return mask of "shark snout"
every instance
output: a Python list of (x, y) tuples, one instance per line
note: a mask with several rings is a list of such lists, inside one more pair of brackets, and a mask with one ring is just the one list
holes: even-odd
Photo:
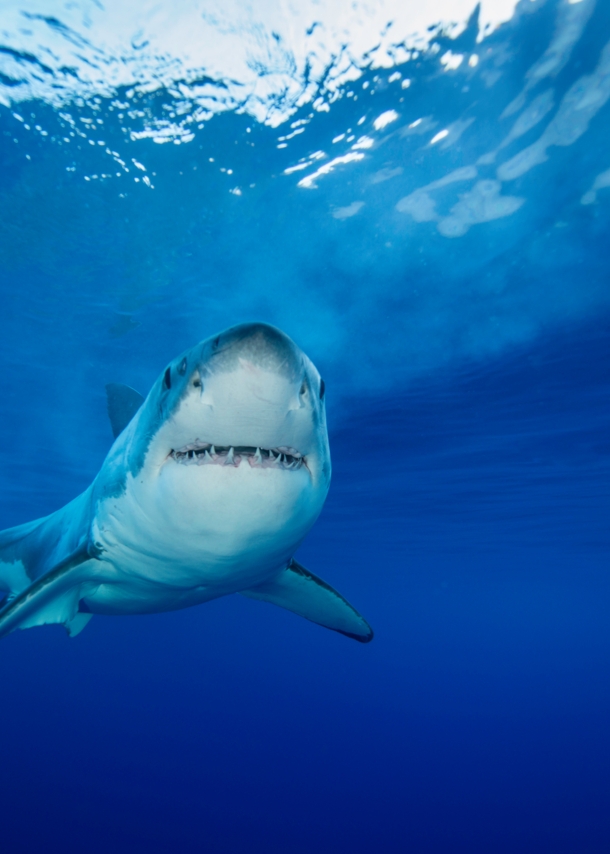
[(205, 364), (203, 369), (207, 372), (230, 372), (240, 369), (251, 372), (254, 376), (258, 370), (270, 374), (277, 374), (289, 381), (295, 382), (302, 376), (304, 368), (302, 354), (289, 337), (276, 327), (263, 323), (246, 323), (229, 328), (211, 341), (209, 352), (203, 353)]

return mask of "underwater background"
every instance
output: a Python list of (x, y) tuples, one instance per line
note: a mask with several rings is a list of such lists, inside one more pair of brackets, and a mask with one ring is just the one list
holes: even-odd
[(160, 2), (4, 0), (0, 7), (0, 347), (1, 357), (0, 528), (51, 513), (89, 486), (112, 443), (103, 385), (122, 381), (145, 393), (171, 357), (227, 326), (256, 319), (279, 325), (309, 354), (326, 380), (334, 482), (324, 511), (296, 557), (346, 595), (376, 629), (373, 643), (364, 647), (279, 609), (235, 596), (180, 612), (128, 618), (97, 617), (74, 641), (57, 625), (14, 633), (0, 643), (0, 814), (2, 851), (170, 852), (331, 854), (370, 852), (607, 852), (610, 848), (610, 238), (610, 5), (600, 0), (381, 2)]

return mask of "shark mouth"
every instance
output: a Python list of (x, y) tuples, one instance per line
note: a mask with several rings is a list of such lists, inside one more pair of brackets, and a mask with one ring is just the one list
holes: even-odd
[(242, 461), (247, 460), (251, 468), (278, 468), (286, 470), (295, 470), (301, 468), (305, 463), (305, 458), (296, 449), (284, 447), (267, 449), (250, 446), (220, 446), (197, 441), (178, 449), (172, 449), (168, 457), (183, 465), (217, 465), (238, 467)]

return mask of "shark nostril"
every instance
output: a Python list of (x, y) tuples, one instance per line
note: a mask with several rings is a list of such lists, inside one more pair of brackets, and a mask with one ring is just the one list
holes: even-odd
[(169, 366), (164, 373), (164, 378), (163, 383), (165, 388), (168, 390), (171, 388), (171, 370)]
[(319, 396), (320, 400), (323, 400), (325, 395), (325, 383), (323, 379), (321, 379), (320, 383)]
[(182, 377), (186, 373), (187, 365), (187, 360), (186, 358), (187, 357), (183, 358), (178, 368), (178, 372)]

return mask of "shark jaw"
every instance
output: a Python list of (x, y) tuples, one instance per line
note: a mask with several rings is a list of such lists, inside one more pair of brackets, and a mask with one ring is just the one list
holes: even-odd
[(238, 467), (242, 462), (246, 462), (253, 468), (274, 468), (293, 471), (306, 465), (306, 459), (296, 449), (283, 447), (270, 449), (251, 446), (216, 446), (210, 443), (202, 442), (198, 439), (192, 443), (171, 451), (169, 458), (183, 465), (217, 465)]

